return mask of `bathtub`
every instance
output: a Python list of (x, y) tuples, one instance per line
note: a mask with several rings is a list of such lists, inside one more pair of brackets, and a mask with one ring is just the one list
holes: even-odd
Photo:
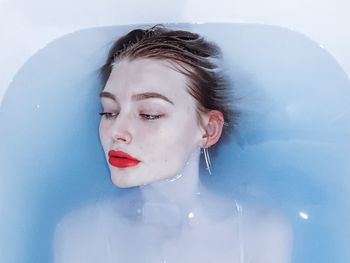
[[(114, 19), (111, 14), (98, 21), (73, 21), (73, 17), (79, 17), (77, 9), (67, 9), (66, 5), (56, 3), (55, 8), (67, 14), (68, 19), (64, 21), (59, 16), (47, 17), (42, 13), (32, 21), (31, 30), (24, 41), (22, 35), (19, 43), (13, 30), (5, 31), (11, 36), (18, 52), (6, 55), (8, 65), (1, 80), (6, 85), (0, 110), (1, 152), (1, 184), (0, 189), (1, 219), (0, 262), (52, 262), (52, 242), (55, 226), (64, 215), (86, 204), (112, 197), (124, 195), (125, 191), (111, 185), (98, 138), (98, 88), (97, 68), (102, 64), (111, 41), (117, 36), (142, 23), (157, 22), (186, 22), (213, 21), (217, 23), (169, 24), (170, 27), (188, 29), (200, 33), (217, 42), (224, 52), (225, 67), (233, 81), (236, 95), (241, 98), (238, 107), (242, 114), (238, 130), (229, 144), (225, 145), (213, 165), (215, 172), (212, 176), (203, 176), (204, 183), (220, 194), (249, 202), (263, 202), (284, 213), (293, 227), (294, 238), (292, 262), (347, 262), (350, 257), (347, 247), (350, 231), (347, 225), (350, 217), (347, 193), (348, 192), (350, 125), (350, 88), (347, 50), (341, 48), (346, 40), (335, 37), (327, 38), (319, 28), (311, 28), (305, 16), (297, 21), (291, 16), (283, 19), (277, 14), (279, 10), (288, 13), (283, 7), (276, 6), (273, 13), (266, 10), (274, 3), (251, 10), (245, 4), (222, 2), (220, 20), (203, 8), (199, 9), (194, 1), (177, 2), (172, 11), (156, 0), (145, 7), (144, 19), (133, 20), (131, 13)], [(15, 10), (14, 15), (29, 20), (38, 12), (33, 6), (25, 11), (24, 3), (4, 3), (2, 8)], [(319, 3), (320, 10), (313, 19), (321, 19), (322, 14), (333, 11), (341, 21), (342, 10), (335, 4), (328, 11)], [(89, 5), (86, 11), (92, 15), (102, 14), (104, 10), (102, 4), (95, 9)], [(45, 37), (39, 38), (33, 28), (39, 28)], [(300, 10), (301, 6), (289, 4), (292, 10)], [(52, 9), (38, 2), (37, 6)], [(27, 49), (22, 50), (24, 43), (28, 43)], [(223, 21), (236, 23), (218, 23)]]

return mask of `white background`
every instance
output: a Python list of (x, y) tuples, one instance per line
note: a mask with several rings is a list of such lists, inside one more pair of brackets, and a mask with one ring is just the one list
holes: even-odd
[(303, 33), (319, 43), (335, 57), (346, 72), (350, 76), (350, 0), (292, 0), (288, 1), (278, 0), (187, 0), (151, 0), (147, 1), (141, 0), (122, 1), (118, 0), (101, 0), (97, 1), (85, 0), (62, 0), (58, 1), (38, 0), (25, 1), (21, 0), (0, 0), (0, 30), (1, 34), (0, 65), (0, 100), (14, 75), (21, 65), (35, 52), (53, 40), (65, 34), (86, 28), (100, 26), (124, 24), (182, 22), (231, 22), (258, 23), (282, 26)]

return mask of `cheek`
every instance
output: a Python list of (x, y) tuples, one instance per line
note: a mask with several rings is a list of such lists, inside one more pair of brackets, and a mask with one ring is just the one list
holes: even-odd
[(159, 125), (154, 123), (154, 124), (146, 126), (140, 127), (136, 129), (137, 133), (133, 139), (133, 147), (138, 147), (137, 151), (146, 159), (148, 164), (160, 164), (165, 162), (169, 159), (168, 155), (172, 150), (174, 143), (172, 132), (171, 128), (164, 125)]
[(201, 136), (200, 128), (198, 126), (196, 120), (191, 118), (191, 119), (186, 122), (182, 123), (182, 125), (179, 125), (175, 134), (173, 131), (173, 135), (174, 141), (182, 142), (180, 146), (193, 148), (192, 147), (198, 146)]
[(101, 144), (103, 147), (104, 149), (107, 143), (108, 136), (107, 135), (107, 129), (106, 124), (102, 121), (101, 120), (99, 127), (99, 136)]
[(153, 128), (151, 129), (139, 129), (138, 132), (137, 136), (134, 137), (134, 145), (137, 146), (142, 153), (149, 155), (149, 157), (158, 158), (159, 160), (159, 155), (161, 155), (167, 147), (169, 138), (169, 134), (166, 129), (157, 129)]
[(178, 161), (184, 159), (193, 149), (199, 145), (198, 135), (200, 130), (191, 122), (186, 123), (182, 122), (182, 124), (169, 127), (164, 127), (158, 130), (154, 130), (148, 134), (143, 133), (141, 138), (144, 142), (142, 144), (144, 149), (139, 149), (148, 152), (153, 161), (159, 161), (163, 163), (167, 163), (172, 161), (176, 159)]

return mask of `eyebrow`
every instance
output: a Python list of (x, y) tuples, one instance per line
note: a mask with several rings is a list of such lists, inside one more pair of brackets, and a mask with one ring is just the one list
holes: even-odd
[[(133, 95), (132, 94), (132, 99), (138, 101), (147, 99), (156, 98), (161, 99), (173, 105), (175, 104), (169, 99), (165, 96), (161, 94), (154, 92), (144, 92), (146, 93), (141, 93)], [(104, 91), (100, 93), (100, 98), (107, 98), (117, 101), (115, 95), (109, 92)]]

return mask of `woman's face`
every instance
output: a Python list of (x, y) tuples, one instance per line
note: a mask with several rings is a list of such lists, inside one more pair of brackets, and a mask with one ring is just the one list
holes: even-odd
[(184, 75), (173, 69), (170, 63), (164, 60), (146, 59), (138, 59), (131, 61), (124, 59), (115, 64), (101, 96), (103, 111), (99, 129), (101, 141), (110, 170), (113, 183), (120, 187), (129, 187), (141, 185), (175, 176), (181, 171), (193, 150), (201, 145), (203, 130), (198, 124), (196, 110), (196, 103), (193, 97), (187, 92), (186, 79)]

